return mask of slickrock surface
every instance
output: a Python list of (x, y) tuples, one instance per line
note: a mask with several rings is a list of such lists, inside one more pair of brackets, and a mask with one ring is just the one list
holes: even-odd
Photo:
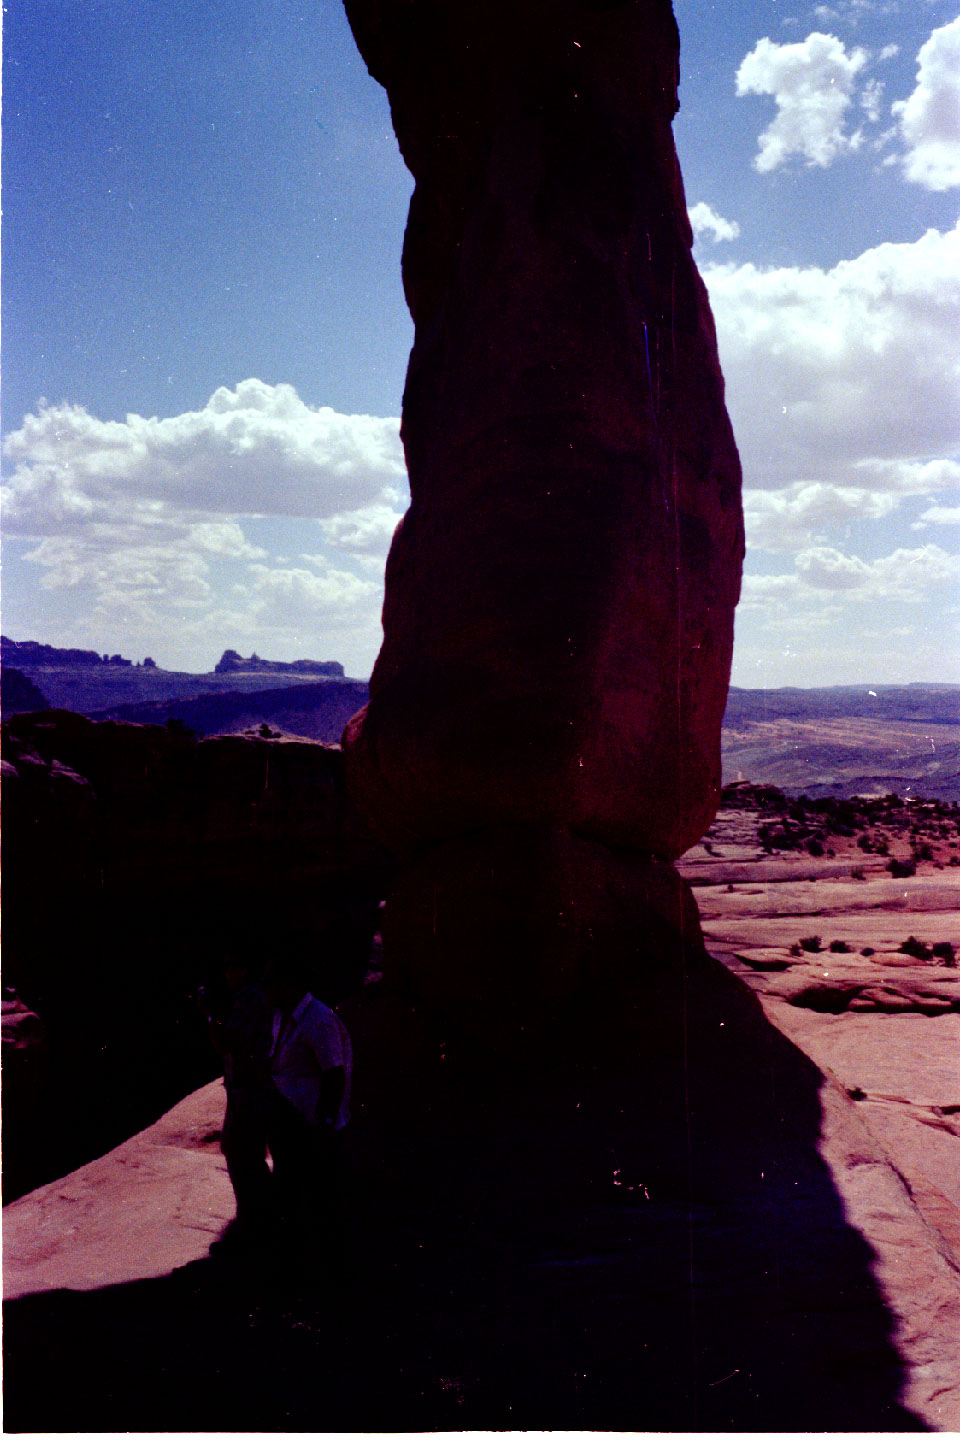
[[(208, 1087), (114, 1153), (8, 1209), (5, 1332), (8, 1430), (363, 1430), (497, 1429), (909, 1431), (958, 1427), (960, 1286), (932, 1185), (919, 1186), (874, 1131), (865, 1107), (785, 1040), (736, 978), (708, 966), (688, 977), (685, 1023), (676, 1031), (671, 986), (649, 998), (656, 1023), (640, 1056), (621, 1047), (633, 1028), (588, 1019), (541, 1075), (500, 1067), (402, 990), (381, 981), (346, 1011), (357, 1052), (356, 1110), (348, 1169), (350, 1284), (344, 1292), (289, 1252), (226, 1260), (199, 1258), (231, 1206), (211, 1127), (219, 1117), (219, 1087)], [(49, 1384), (49, 1355), (57, 1354), (57, 1385)]]
[(224, 1108), (223, 1084), (218, 1080), (187, 1097), (153, 1125), (104, 1156), (8, 1205), (3, 1212), (3, 1286), (5, 1299), (62, 1288), (85, 1292), (118, 1283), (161, 1276), (203, 1257), (234, 1213), (233, 1195), (218, 1141)]
[(367, 715), (345, 734), (353, 794), (382, 839), (402, 852), (480, 828), (530, 824), (572, 828), (587, 839), (671, 858), (704, 832), (719, 799), (719, 742), (743, 552), (739, 462), (724, 403), (712, 316), (691, 255), (691, 236), (671, 128), (677, 106), (678, 38), (669, 0), (596, 5), (592, 0), (402, 0), (346, 0), (349, 19), (370, 72), (386, 87), (402, 154), (416, 181), (404, 246), (402, 275), (416, 331), (402, 410), (412, 504), (395, 537), (387, 568), (383, 647), (374, 671)]
[[(891, 875), (888, 858), (861, 849), (858, 835), (828, 837), (834, 857), (768, 853), (757, 834), (764, 819), (754, 811), (723, 810), (704, 840), (677, 867), (694, 885), (708, 947), (759, 995), (768, 1016), (844, 1091), (855, 1110), (864, 1148), (875, 1156), (838, 1164), (828, 1124), (824, 1143), (852, 1219), (878, 1251), (877, 1275), (900, 1324), (898, 1342), (911, 1367), (907, 1397), (938, 1429), (960, 1427), (960, 967), (960, 869), (949, 863), (957, 848), (957, 820), (906, 805), (913, 854), (930, 849), (913, 876)], [(823, 1091), (833, 1097), (824, 1114), (827, 1121), (838, 1103), (836, 1091)], [(910, 853), (902, 842), (894, 847), (903, 861)]]

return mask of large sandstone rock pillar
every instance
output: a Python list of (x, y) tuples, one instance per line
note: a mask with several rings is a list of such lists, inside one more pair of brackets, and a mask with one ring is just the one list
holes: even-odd
[(413, 499), (388, 558), (383, 647), (372, 676), (370, 704), (344, 736), (353, 794), (382, 839), (415, 861), (417, 895), (426, 894), (432, 852), (445, 871), (433, 894), (451, 895), (458, 847), (468, 844), (467, 872), (477, 875), (475, 834), (483, 831), (514, 872), (528, 831), (538, 895), (552, 873), (577, 874), (570, 845), (671, 861), (698, 838), (713, 818), (720, 789), (719, 728), (726, 697), (743, 547), (739, 461), (724, 404), (712, 317), (691, 253), (691, 235), (670, 126), (677, 106), (678, 40), (670, 0), (346, 0), (347, 15), (371, 72), (387, 89), (402, 153), (416, 180), (402, 259), (405, 288), (416, 330), (404, 397), (403, 434)]

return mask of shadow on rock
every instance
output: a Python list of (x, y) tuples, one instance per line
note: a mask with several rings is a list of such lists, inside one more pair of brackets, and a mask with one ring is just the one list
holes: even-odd
[[(348, 1175), (350, 1284), (341, 1290), (318, 1275), (307, 1286), (297, 1257), (203, 1261), (163, 1278), (87, 1293), (58, 1292), (19, 1299), (6, 1307), (7, 1423), (10, 1430), (365, 1430), (492, 1429), (916, 1431), (926, 1427), (900, 1404), (902, 1369), (866, 1242), (845, 1220), (841, 1199), (818, 1152), (820, 1075), (765, 1019), (755, 999), (706, 956), (649, 996), (648, 1016), (583, 1014), (534, 1056), (499, 1060), (388, 982), (372, 988), (348, 1016), (357, 1054), (355, 1113)], [(57, 1385), (48, 1382), (52, 1354), (56, 1354)]]

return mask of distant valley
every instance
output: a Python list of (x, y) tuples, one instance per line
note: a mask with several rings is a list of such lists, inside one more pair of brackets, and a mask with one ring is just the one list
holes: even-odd
[(914, 685), (902, 687), (876, 685), (814, 689), (746, 690), (731, 688), (722, 733), (724, 783), (741, 780), (775, 785), (789, 793), (821, 797), (895, 793), (944, 800), (960, 800), (960, 685)]
[[(960, 801), (960, 686), (931, 684), (903, 686), (869, 685), (806, 689), (750, 690), (731, 687), (722, 733), (724, 782), (747, 780), (817, 797), (894, 793)], [(339, 740), (345, 722), (368, 700), (368, 682), (347, 677), (338, 661), (272, 661), (227, 650), (212, 671), (200, 673), (166, 671), (149, 659), (137, 665), (123, 658), (4, 639), (2, 643), (3, 718), (44, 708), (68, 709), (91, 717), (160, 725), (175, 720), (200, 734), (237, 733), (262, 727), (327, 743)]]

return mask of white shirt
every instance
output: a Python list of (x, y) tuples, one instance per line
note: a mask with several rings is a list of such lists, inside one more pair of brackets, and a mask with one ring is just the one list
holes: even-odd
[(348, 1033), (339, 1016), (307, 991), (290, 1016), (275, 1011), (273, 1020), (271, 1054), (271, 1069), (274, 1082), (281, 1094), (295, 1106), (311, 1124), (315, 1124), (321, 1091), (321, 1077), (324, 1071), (342, 1066), (345, 1073), (344, 1095), (334, 1124), (336, 1130), (342, 1130), (348, 1123), (352, 1067), (352, 1048)]

